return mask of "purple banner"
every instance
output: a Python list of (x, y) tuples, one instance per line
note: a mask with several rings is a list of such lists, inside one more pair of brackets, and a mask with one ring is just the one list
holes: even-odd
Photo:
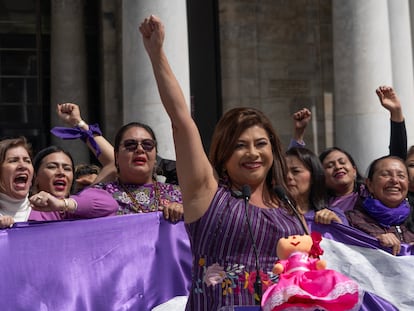
[[(2, 311), (30, 310), (141, 310), (148, 311), (157, 306), (166, 303), (175, 297), (188, 295), (191, 275), (191, 253), (188, 237), (182, 222), (174, 225), (164, 220), (161, 213), (144, 214), (108, 217), (99, 219), (15, 224), (12, 229), (0, 230), (0, 298)], [(325, 255), (329, 267), (335, 264), (334, 268), (354, 278), (362, 277), (359, 281), (370, 293), (365, 294), (362, 310), (395, 310), (413, 306), (410, 288), (404, 281), (411, 285), (413, 281), (410, 275), (401, 271), (412, 271), (414, 256), (392, 256), (380, 249), (377, 240), (357, 230), (341, 225), (319, 225), (310, 223), (312, 230), (321, 232), (325, 239)], [(379, 270), (365, 278), (363, 273), (369, 268), (365, 261), (376, 269), (380, 268), (378, 261), (387, 269), (394, 267), (391, 275), (396, 281), (384, 280), (376, 281), (372, 278), (386, 274)], [(409, 255), (413, 253), (413, 246), (404, 245), (401, 255)], [(350, 264), (356, 257), (361, 264)], [(372, 291), (367, 283), (376, 284)], [(176, 310), (184, 310), (183, 304)], [(395, 298), (400, 291), (401, 295)], [(388, 286), (392, 282), (393, 286)]]
[(0, 230), (0, 292), (1, 310), (132, 310), (148, 310), (176, 296), (188, 295), (191, 275), (191, 255), (188, 238), (183, 222), (174, 225), (163, 220), (161, 212), (135, 215), (118, 216), (95, 219), (44, 223), (21, 223), (12, 229)]

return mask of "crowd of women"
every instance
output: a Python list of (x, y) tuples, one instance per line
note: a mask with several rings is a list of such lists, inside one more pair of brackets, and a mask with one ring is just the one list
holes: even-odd
[[(259, 275), (264, 283), (272, 282), (272, 268), (277, 259), (276, 244), (279, 239), (287, 236), (306, 233), (306, 219), (329, 225), (333, 221), (353, 226), (372, 235), (394, 255), (398, 254), (402, 243), (414, 243), (414, 214), (412, 206), (414, 189), (414, 147), (407, 152), (407, 141), (401, 103), (392, 87), (382, 86), (376, 89), (381, 105), (391, 113), (390, 154), (372, 161), (366, 180), (363, 179), (351, 155), (337, 147), (327, 149), (318, 156), (305, 147), (303, 140), (304, 131), (311, 117), (309, 110), (303, 109), (294, 114), (295, 134), (290, 147), (285, 151), (269, 119), (259, 110), (252, 108), (233, 108), (226, 112), (216, 125), (208, 156), (205, 152), (198, 129), (191, 115), (181, 89), (170, 67), (163, 49), (165, 30), (160, 18), (152, 15), (143, 21), (139, 28), (143, 42), (153, 69), (162, 103), (171, 120), (173, 130), (179, 186), (159, 181), (157, 177), (157, 141), (153, 131), (148, 125), (136, 122), (124, 125), (117, 133), (113, 146), (103, 137), (97, 125), (89, 125), (82, 120), (78, 105), (72, 103), (60, 104), (57, 108), (60, 119), (68, 125), (71, 131), (56, 130), (55, 134), (65, 138), (82, 138), (102, 164), (91, 185), (71, 195), (74, 178), (74, 163), (69, 153), (58, 147), (52, 146), (40, 151), (32, 158), (30, 147), (24, 138), (6, 139), (0, 142), (0, 227), (5, 228), (19, 221), (55, 220), (89, 218), (147, 212), (162, 211), (165, 218), (173, 223), (184, 219), (190, 240), (193, 257), (192, 283), (186, 310), (217, 310), (224, 306), (256, 304), (259, 294), (255, 286), (250, 286)], [(283, 199), (276, 194), (275, 187), (283, 189), (290, 201), (294, 202), (299, 214), (295, 215)], [(245, 209), (248, 200), (250, 208)]]
[[(96, 168), (80, 177), (80, 169), (75, 173), (75, 167), (71, 154), (58, 146), (50, 146), (41, 150), (32, 158), (30, 145), (24, 137), (4, 139), (0, 143), (0, 160), (2, 164), (0, 171), (1, 180), (0, 187), (0, 228), (10, 227), (14, 222), (91, 218), (125, 214), (158, 211), (163, 211), (166, 219), (175, 222), (182, 218), (182, 202), (181, 193), (177, 185), (160, 182), (156, 179), (157, 160), (156, 153), (156, 138), (150, 126), (136, 122), (125, 125), (117, 133), (114, 147), (102, 136), (97, 125), (90, 126), (82, 120), (78, 105), (68, 103), (57, 106), (59, 117), (69, 125), (76, 124), (75, 130), (88, 138), (87, 143), (102, 165), (102, 168)], [(79, 191), (79, 185), (74, 184), (75, 174), (78, 182), (94, 184)]]

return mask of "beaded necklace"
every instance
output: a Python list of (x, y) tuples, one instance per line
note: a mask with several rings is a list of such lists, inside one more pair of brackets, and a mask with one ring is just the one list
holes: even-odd
[(138, 202), (135, 195), (129, 191), (125, 185), (119, 181), (119, 184), (124, 191), (130, 199), (132, 203), (132, 209), (137, 213), (156, 211), (158, 211), (160, 204), (160, 188), (158, 182), (156, 181), (153, 182), (154, 199), (155, 207), (156, 208), (152, 209), (150, 204), (149, 208), (145, 208), (143, 205)]

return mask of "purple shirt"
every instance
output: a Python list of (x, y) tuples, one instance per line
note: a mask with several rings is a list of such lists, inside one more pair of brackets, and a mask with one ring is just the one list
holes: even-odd
[[(186, 225), (190, 237), (193, 259), (192, 286), (186, 310), (217, 310), (222, 306), (247, 305), (255, 305), (253, 288), (257, 272), (252, 240), (249, 234), (249, 227), (247, 221), (244, 200), (233, 197), (227, 189), (219, 187), (206, 213), (197, 221)], [(263, 285), (263, 293), (267, 286), (276, 280), (276, 276), (271, 272), (276, 259), (276, 245), (279, 239), (286, 236), (297, 234), (303, 234), (303, 230), (298, 220), (283, 207), (275, 208), (260, 208), (250, 204), (248, 210), (252, 233), (258, 255), (258, 265)]]

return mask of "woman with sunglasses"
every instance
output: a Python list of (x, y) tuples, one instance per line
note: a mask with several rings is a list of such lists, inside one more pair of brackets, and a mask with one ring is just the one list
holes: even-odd
[[(81, 118), (79, 108), (76, 104), (70, 103), (58, 105), (58, 116), (68, 124), (76, 125), (75, 131), (86, 132), (85, 140), (103, 166), (94, 185), (86, 188), (79, 193), (59, 202), (36, 207), (37, 197), (31, 198), (35, 208), (43, 211), (48, 210), (60, 209), (81, 218), (116, 215), (162, 211), (166, 219), (175, 222), (182, 218), (183, 213), (181, 192), (178, 186), (157, 181), (156, 167), (157, 159), (157, 143), (154, 132), (148, 125), (137, 122), (131, 122), (121, 127), (116, 135), (114, 147), (103, 137), (97, 125), (89, 125)], [(39, 194), (43, 197), (48, 194)]]

